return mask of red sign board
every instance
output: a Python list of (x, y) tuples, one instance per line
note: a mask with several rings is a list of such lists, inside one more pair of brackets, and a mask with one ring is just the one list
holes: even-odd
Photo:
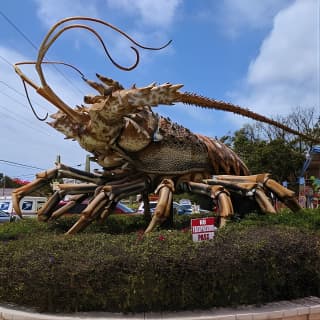
[(215, 220), (213, 217), (209, 217), (205, 218), (191, 219), (191, 229), (193, 241), (198, 242), (196, 241), (201, 241), (213, 239), (215, 230), (217, 229), (214, 224)]

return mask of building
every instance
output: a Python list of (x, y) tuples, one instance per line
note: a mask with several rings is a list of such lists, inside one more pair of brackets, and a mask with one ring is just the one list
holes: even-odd
[(306, 160), (303, 166), (302, 171), (300, 176), (299, 199), (300, 204), (304, 207), (311, 208), (317, 208), (320, 204), (320, 146), (314, 146), (306, 156)]
[(12, 191), (16, 189), (14, 188), (1, 188), (0, 191), (0, 196), (11, 196)]

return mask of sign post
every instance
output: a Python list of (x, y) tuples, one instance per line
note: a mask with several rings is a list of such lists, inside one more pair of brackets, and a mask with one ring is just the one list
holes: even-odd
[(194, 242), (202, 241), (207, 240), (213, 239), (215, 230), (217, 229), (214, 224), (214, 220), (216, 220), (212, 217), (209, 217), (205, 218), (191, 219), (191, 226), (192, 238)]

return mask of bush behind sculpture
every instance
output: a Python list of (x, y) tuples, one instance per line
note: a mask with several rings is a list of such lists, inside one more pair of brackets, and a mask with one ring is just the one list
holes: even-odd
[(204, 309), (221, 306), (232, 306), (242, 304), (257, 304), (272, 301), (320, 294), (320, 239), (317, 229), (320, 213), (305, 213), (312, 222), (303, 226), (293, 222), (290, 228), (280, 221), (299, 221), (300, 217), (295, 214), (280, 215), (277, 221), (255, 216), (245, 222), (231, 224), (218, 232), (214, 240), (200, 243), (192, 243), (189, 230), (159, 231), (145, 238), (141, 232), (114, 235), (103, 233), (90, 232), (70, 237), (62, 237), (63, 222), (54, 225), (40, 224), (35, 221), (27, 221), (0, 227), (0, 301), (34, 308), (40, 311), (61, 312), (87, 311), (138, 312)]

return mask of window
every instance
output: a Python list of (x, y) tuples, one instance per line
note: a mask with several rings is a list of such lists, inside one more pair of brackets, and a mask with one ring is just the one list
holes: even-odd
[(36, 211), (37, 211), (42, 207), (44, 207), (42, 206), (46, 203), (43, 201), (39, 201), (38, 200), (37, 205)]
[(30, 210), (28, 211), (32, 210), (33, 202), (34, 201), (23, 201), (21, 209), (24, 210)]

